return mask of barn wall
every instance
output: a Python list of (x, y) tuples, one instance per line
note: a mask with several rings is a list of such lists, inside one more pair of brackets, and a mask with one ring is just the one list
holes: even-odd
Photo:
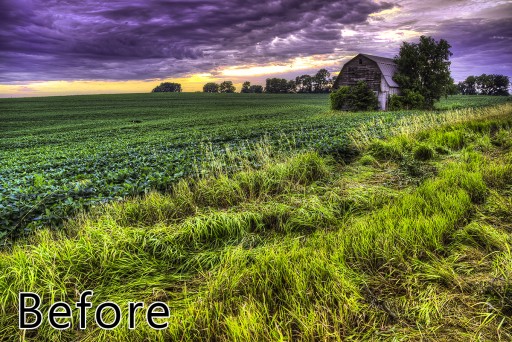
[[(341, 74), (336, 83), (335, 88), (342, 86), (352, 86), (356, 85), (358, 81), (365, 81), (373, 91), (381, 91), (381, 73), (377, 63), (363, 56), (359, 56), (344, 64)], [(358, 61), (361, 60), (362, 64)]]

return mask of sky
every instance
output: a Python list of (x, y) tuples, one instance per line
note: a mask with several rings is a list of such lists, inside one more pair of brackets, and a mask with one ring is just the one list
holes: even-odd
[(451, 71), (455, 81), (461, 81), (469, 75), (504, 74), (512, 77), (512, 0), (236, 0), (0, 0), (0, 97), (42, 96), (50, 95), (148, 92), (162, 81), (181, 82), (184, 91), (199, 91), (205, 83), (232, 80), (239, 88), (243, 80), (262, 85), (267, 77), (281, 77), (291, 79), (303, 74), (313, 74), (322, 67), (336, 74), (345, 62), (360, 52), (394, 58), (403, 41), (414, 42), (422, 35), (445, 39), (452, 45)]

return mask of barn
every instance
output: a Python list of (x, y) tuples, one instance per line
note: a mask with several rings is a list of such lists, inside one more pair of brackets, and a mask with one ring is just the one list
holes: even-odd
[(359, 54), (346, 63), (343, 67), (340, 73), (333, 84), (333, 89), (337, 89), (341, 86), (351, 86), (356, 85), (358, 81), (365, 81), (368, 85), (376, 94), (379, 101), (379, 105), (382, 110), (387, 110), (388, 96), (395, 94), (400, 95), (399, 85), (393, 80), (393, 76), (397, 70), (397, 66), (391, 58), (382, 57), (365, 54)]

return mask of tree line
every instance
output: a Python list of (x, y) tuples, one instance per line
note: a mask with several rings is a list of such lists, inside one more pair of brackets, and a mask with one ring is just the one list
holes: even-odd
[(510, 82), (509, 77), (504, 75), (491, 74), (489, 75), (483, 74), (479, 76), (469, 76), (463, 81), (458, 83), (457, 88), (460, 94), (465, 95), (486, 95), (505, 96), (509, 95), (509, 90)]
[[(305, 75), (298, 76), (293, 80), (289, 80), (282, 78), (270, 78), (266, 79), (265, 86), (259, 85), (251, 85), (251, 82), (247, 81), (243, 83), (240, 93), (326, 93), (330, 92), (334, 80), (328, 70), (324, 69), (320, 69), (315, 75)], [(203, 87), (203, 92), (208, 93), (233, 93), (237, 91), (232, 81), (223, 81), (222, 83), (208, 82)], [(181, 84), (178, 83), (164, 82), (152, 90), (152, 92), (182, 92)]]

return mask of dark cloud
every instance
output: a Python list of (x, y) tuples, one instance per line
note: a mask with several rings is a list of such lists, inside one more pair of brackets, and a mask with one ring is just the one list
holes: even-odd
[[(210, 72), (215, 75), (224, 66), (251, 65), (288, 61), (293, 58), (325, 54), (338, 54), (342, 57), (361, 52), (392, 56), (396, 54), (402, 39), (386, 39), (382, 33), (399, 29), (446, 39), (452, 44), (454, 53), (452, 68), (456, 79), (464, 78), (469, 73), (503, 73), (512, 76), (512, 4), (506, 1), (480, 2), (465, 0), (389, 0), (389, 2), (369, 0), (265, 0), (257, 1), (235, 0), (114, 0), (110, 1), (88, 0), (0, 0), (0, 83), (19, 83), (43, 80), (125, 80), (179, 77), (194, 73)], [(390, 18), (386, 13), (370, 17), (374, 13), (393, 8), (397, 10)], [(341, 35), (346, 28), (358, 34)]]
[(153, 0), (77, 1), (55, 0), (3, 0), (0, 5), (0, 82), (5, 83), (20, 81), (67, 79), (143, 79), (184, 75), (193, 72), (206, 72), (205, 67), (250, 63), (264, 63), (270, 61), (333, 51), (343, 25), (363, 23), (371, 14), (394, 6), (386, 2), (377, 3), (372, 0), (345, 0), (341, 1), (323, 0), (310, 1), (296, 0), (265, 0), (254, 2), (235, 0), (214, 1), (210, 0), (175, 1)]

